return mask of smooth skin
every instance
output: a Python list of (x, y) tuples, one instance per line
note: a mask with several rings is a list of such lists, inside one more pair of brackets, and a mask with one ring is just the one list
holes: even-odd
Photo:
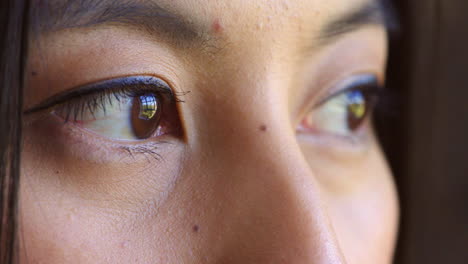
[(122, 145), (139, 143), (119, 142), (59, 121), (48, 113), (35, 113), (25, 117), (21, 186), (20, 235), (20, 263), (324, 263), (376, 264), (391, 263), (397, 230), (398, 206), (392, 178), (368, 120), (353, 139), (327, 133), (301, 132), (298, 128), (313, 106), (340, 88), (338, 84), (357, 74), (371, 74), (384, 83), (387, 48), (387, 38), (384, 26), (376, 24), (363, 25), (325, 42), (318, 36), (327, 23), (364, 5), (372, 0), (290, 0), (276, 1), (228, 0), (151, 0), (183, 17), (203, 33), (204, 42), (190, 44), (168, 41), (166, 35), (119, 24), (107, 24), (54, 30), (35, 36), (30, 46), (27, 87), (25, 93), (25, 110), (56, 94), (81, 85), (123, 76), (149, 75), (164, 79), (185, 102), (177, 105), (183, 134), (150, 139), (141, 144), (158, 144), (159, 160), (140, 153), (130, 155), (121, 149)]

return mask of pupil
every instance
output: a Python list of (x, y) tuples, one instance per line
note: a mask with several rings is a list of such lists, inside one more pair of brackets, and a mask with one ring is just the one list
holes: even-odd
[(353, 131), (357, 129), (361, 124), (364, 120), (365, 115), (366, 117), (367, 110), (366, 99), (361, 91), (353, 91), (349, 93), (348, 94), (348, 123), (349, 129)]
[(134, 133), (136, 138), (141, 139), (146, 139), (152, 136), (158, 127), (159, 123), (159, 114), (160, 110), (159, 107), (159, 103), (155, 95), (151, 94), (146, 94), (148, 95), (138, 96), (133, 99), (132, 108), (131, 119), (132, 129)]

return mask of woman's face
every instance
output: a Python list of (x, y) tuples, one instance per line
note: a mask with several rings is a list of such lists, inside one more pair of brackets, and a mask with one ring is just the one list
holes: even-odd
[(207, 0), (75, 1), (56, 0), (35, 7), (37, 25), (32, 32), (25, 95), (25, 115), (20, 219), (21, 263), (390, 263), (394, 247), (398, 210), (393, 182), (373, 132), (370, 117), (374, 100), (383, 84), (387, 49), (383, 15), (374, 0), (271, 0), (267, 1), (233, 0), (225, 1)]

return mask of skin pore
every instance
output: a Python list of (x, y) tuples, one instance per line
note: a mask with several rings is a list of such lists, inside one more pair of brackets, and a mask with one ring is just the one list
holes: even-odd
[[(77, 1), (54, 0), (48, 15), (38, 16), (43, 24), (33, 35), (30, 51), (25, 94), (25, 117), (22, 162), (20, 226), (20, 263), (368, 263), (391, 263), (397, 227), (398, 210), (396, 194), (391, 175), (373, 133), (370, 115), (353, 132), (345, 127), (349, 120), (342, 113), (342, 95), (351, 84), (362, 82), (383, 86), (387, 49), (387, 39), (383, 16), (375, 1), (367, 0), (319, 0), (247, 1), (181, 0), (105, 1), (92, 7), (80, 6)], [(134, 76), (140, 82), (125, 88), (154, 87), (154, 79), (162, 85), (137, 95), (157, 99), (162, 108), (160, 132), (146, 139), (134, 140), (128, 131), (130, 124), (126, 118), (106, 119), (119, 112), (111, 103), (125, 105), (114, 98), (127, 98), (111, 85), (105, 87), (113, 95), (102, 100), (109, 108), (91, 107), (97, 101), (83, 91), (97, 91), (94, 84)], [(364, 98), (355, 92), (352, 100)], [(120, 111), (125, 118), (132, 111)], [(161, 89), (171, 96), (160, 96)]]

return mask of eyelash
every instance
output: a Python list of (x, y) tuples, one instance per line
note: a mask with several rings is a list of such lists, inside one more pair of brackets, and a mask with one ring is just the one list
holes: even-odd
[(55, 96), (40, 104), (24, 112), (25, 115), (43, 111), (61, 106), (66, 109), (68, 117), (66, 121), (70, 121), (69, 117), (73, 114), (74, 118), (71, 120), (76, 122), (76, 115), (87, 108), (88, 111), (92, 112), (96, 110), (100, 107), (104, 112), (106, 99), (109, 103), (113, 99), (119, 100), (125, 97), (133, 98), (145, 93), (154, 93), (159, 96), (168, 103), (176, 103), (185, 102), (179, 98), (189, 93), (189, 92), (176, 93), (172, 92), (171, 88), (162, 81), (155, 77), (149, 76), (136, 76), (134, 77), (125, 77), (101, 82), (89, 85)]
[[(66, 117), (63, 123), (76, 122), (80, 114), (86, 111), (93, 114), (97, 110), (101, 110), (105, 113), (107, 103), (112, 104), (112, 100), (116, 100), (120, 102), (123, 98), (133, 98), (146, 93), (153, 93), (159, 97), (161, 101), (163, 109), (169, 104), (185, 102), (179, 98), (190, 92), (178, 93), (174, 93), (169, 86), (159, 79), (155, 77), (147, 76), (137, 76), (133, 77), (125, 77), (97, 83), (82, 87), (70, 92), (56, 96), (33, 108), (25, 112), (26, 114), (49, 110), (56, 111), (59, 109), (62, 117)], [(328, 96), (313, 107), (315, 109), (323, 105), (337, 96), (354, 91), (361, 91), (367, 97), (371, 98), (370, 105), (370, 111), (379, 112), (389, 104), (381, 104), (382, 99), (387, 98), (387, 90), (381, 88), (377, 83), (365, 82), (339, 91)], [(151, 144), (144, 144), (132, 147), (126, 146), (121, 146), (120, 149), (132, 156), (140, 155), (149, 156), (156, 160), (162, 160), (161, 156), (158, 152), (158, 142), (151, 142)]]
[(100, 109), (104, 112), (107, 112), (106, 107), (107, 103), (112, 104), (112, 100), (116, 100), (119, 102), (122, 100), (130, 98), (135, 98), (143, 95), (147, 93), (154, 93), (161, 101), (163, 106), (168, 103), (183, 102), (177, 98), (177, 95), (173, 94), (170, 90), (153, 85), (132, 84), (121, 87), (116, 87), (102, 91), (97, 91), (85, 96), (78, 96), (69, 100), (62, 104), (61, 103), (62, 116), (66, 116), (65, 122), (69, 122), (71, 117), (73, 118), (70, 120), (76, 122), (79, 115), (88, 110), (94, 117), (94, 112)]
[(126, 98), (133, 98), (137, 97), (146, 93), (156, 93), (162, 100), (164, 103), (164, 99), (168, 97), (172, 97), (172, 94), (170, 92), (162, 91), (155, 91), (154, 87), (138, 86), (133, 86), (131, 87), (125, 87), (115, 91), (109, 90), (111, 91), (98, 92), (82, 97), (75, 98), (70, 100), (66, 102), (61, 105), (61, 114), (66, 117), (65, 119), (65, 123), (70, 121), (76, 122), (80, 114), (82, 115), (84, 111), (89, 111), (94, 117), (94, 112), (100, 109), (104, 112), (106, 112), (106, 102), (109, 102), (111, 105), (113, 98), (119, 102)]
[[(366, 96), (370, 97), (372, 100), (372, 108), (378, 107), (379, 103), (382, 98), (386, 96), (387, 90), (385, 89), (375, 81), (362, 81), (361, 83), (353, 84), (346, 88), (338, 91), (339, 92), (332, 93), (315, 105), (312, 109), (316, 109), (336, 97), (350, 92), (356, 91), (360, 91)], [(374, 77), (366, 77), (371, 79)]]
[(323, 131), (317, 130), (314, 132), (303, 127), (303, 124), (299, 125), (299, 131), (306, 133), (314, 133), (314, 134), (341, 141), (343, 143), (352, 142), (353, 144), (357, 140), (361, 140), (362, 131), (366, 123), (373, 115), (373, 113), (378, 113), (382, 112), (382, 108), (385, 108), (389, 105), (385, 103), (388, 91), (380, 85), (375, 76), (369, 75), (362, 75), (364, 76), (359, 76), (346, 85), (345, 88), (333, 93), (331, 93), (314, 105), (308, 114), (312, 114), (316, 111), (320, 111), (321, 107), (323, 107), (342, 96), (345, 96), (351, 93), (356, 92), (362, 94), (366, 101), (366, 113), (362, 118), (358, 127), (350, 130), (350, 135), (342, 135), (329, 132), (325, 130)]
[[(98, 110), (106, 112), (106, 105), (111, 104), (113, 100), (119, 101), (126, 100), (140, 96), (147, 93), (151, 93), (158, 97), (161, 103), (163, 114), (165, 109), (176, 103), (182, 103), (181, 97), (190, 92), (174, 93), (166, 83), (156, 77), (148, 76), (134, 76), (114, 79), (83, 86), (53, 97), (35, 107), (24, 112), (25, 115), (46, 111), (53, 113), (59, 110), (60, 116), (64, 117), (64, 124), (71, 122), (77, 122), (80, 116), (85, 112), (90, 113), (94, 116), (94, 112)], [(169, 143), (164, 141), (153, 141), (133, 146), (119, 146), (119, 148), (133, 158), (138, 155), (149, 157), (155, 160), (162, 160), (162, 156), (158, 152), (158, 146)]]

